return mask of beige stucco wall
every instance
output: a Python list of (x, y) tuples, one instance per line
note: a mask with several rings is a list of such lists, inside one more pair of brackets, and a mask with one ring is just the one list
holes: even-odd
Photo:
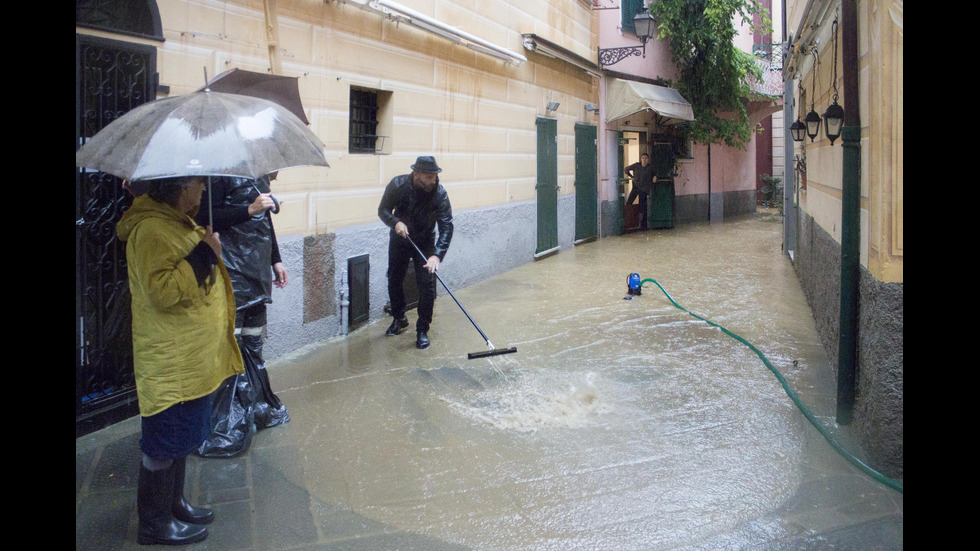
[(903, 66), (904, 62), (903, 13), (903, 1), (891, 2), (863, 2), (861, 14), (866, 14), (867, 30), (860, 45), (862, 56), (867, 59), (866, 69), (862, 70), (862, 97), (868, 97), (868, 124), (871, 130), (866, 141), (869, 160), (861, 169), (867, 180), (869, 220), (868, 268), (877, 279), (886, 282), (904, 282), (904, 232), (904, 183)]
[[(859, 34), (859, 102), (861, 130), (861, 263), (881, 282), (903, 282), (903, 154), (903, 1), (861, 1), (857, 2)], [(795, 155), (801, 155), (805, 146), (806, 168), (806, 189), (800, 191), (799, 206), (839, 243), (841, 238), (841, 194), (843, 154), (840, 139), (832, 146), (822, 130), (817, 140), (795, 145)], [(812, 55), (801, 64), (804, 69), (797, 80), (807, 92), (803, 113), (809, 112), (811, 100), (820, 116), (833, 100), (833, 37), (830, 30), (834, 15), (833, 3), (828, 3), (831, 7), (822, 26), (816, 77), (816, 94), (813, 93)], [(837, 65), (839, 103), (847, 111), (843, 96), (843, 62), (839, 50)], [(798, 28), (804, 2), (798, 2), (790, 7), (790, 28)]]
[[(278, 235), (330, 233), (340, 227), (377, 222), (376, 209), (385, 185), (395, 175), (406, 173), (418, 155), (434, 154), (443, 170), (441, 177), (456, 210), (534, 200), (536, 173), (536, 116), (557, 117), (561, 196), (574, 191), (574, 124), (587, 121), (584, 104), (598, 102), (598, 79), (559, 61), (527, 52), (522, 45), (521, 32), (533, 32), (593, 60), (596, 47), (593, 11), (581, 0), (476, 1), (402, 0), (399, 4), (529, 59), (517, 65), (480, 53), (404, 23), (396, 24), (357, 0), (342, 3), (305, 0), (159, 0), (165, 43), (159, 46), (158, 67), (161, 81), (174, 96), (191, 92), (203, 86), (205, 69), (209, 77), (234, 67), (266, 72), (272, 65), (265, 7), (272, 6), (279, 40), (274, 51), (281, 63), (280, 74), (299, 77), (300, 92), (312, 129), (325, 143), (330, 168), (299, 168), (282, 171), (272, 190), (283, 203), (276, 224)], [(381, 133), (388, 136), (382, 155), (348, 154), (349, 97), (352, 85), (390, 93), (390, 124)], [(550, 100), (561, 103), (554, 114), (544, 109)]]

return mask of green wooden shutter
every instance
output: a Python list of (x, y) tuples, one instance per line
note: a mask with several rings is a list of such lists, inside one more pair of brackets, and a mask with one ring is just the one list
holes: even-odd
[(673, 179), (673, 174), (675, 162), (675, 158), (671, 144), (669, 142), (655, 141), (652, 150), (651, 163), (655, 170), (655, 173), (658, 179)]
[(536, 255), (548, 252), (558, 247), (557, 180), (557, 120), (539, 117), (536, 121), (537, 131), (537, 181), (536, 185), (537, 197), (537, 240)]
[(674, 157), (670, 143), (662, 142), (655, 142), (652, 149), (651, 163), (655, 170), (658, 181), (654, 185), (649, 202), (648, 227), (654, 229), (673, 228), (673, 214), (674, 184), (673, 179)]
[(576, 242), (597, 237), (597, 148), (596, 144), (597, 132), (596, 126), (576, 124), (575, 129), (575, 191), (576, 199), (575, 238)]
[(635, 33), (634, 18), (636, 14), (643, 10), (643, 0), (622, 0), (621, 4), (622, 28), (625, 31)]

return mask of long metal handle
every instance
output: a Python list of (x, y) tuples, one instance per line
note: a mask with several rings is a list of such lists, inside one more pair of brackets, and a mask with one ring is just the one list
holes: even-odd
[[(476, 323), (461, 304), (436, 271), (433, 273), (462, 311), (484, 339), (486, 343), (491, 350), (496, 349)], [(427, 263), (427, 259), (424, 254), (411, 238), (406, 236), (406, 238), (413, 246), (422, 258)]]
[[(210, 174), (207, 178), (208, 182), (208, 213), (209, 227), (210, 231), (214, 232), (213, 219), (213, 201), (211, 179)], [(206, 79), (206, 67), (205, 69), (205, 81)]]

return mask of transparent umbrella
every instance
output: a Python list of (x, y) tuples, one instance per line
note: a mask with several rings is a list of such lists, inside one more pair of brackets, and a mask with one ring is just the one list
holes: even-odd
[(324, 144), (300, 119), (279, 104), (260, 98), (218, 92), (204, 91), (176, 97), (156, 100), (132, 109), (93, 136), (76, 151), (76, 166), (98, 170), (133, 182), (170, 177), (195, 176), (229, 176), (256, 179), (276, 171), (299, 166), (329, 166), (324, 156)]
[(150, 102), (133, 109), (108, 125), (91, 138), (76, 151), (76, 167), (92, 168), (131, 181), (184, 176), (234, 176), (254, 179), (279, 170), (299, 166), (329, 166), (323, 154), (324, 143), (293, 114), (278, 104), (260, 98), (215, 92), (206, 91)]

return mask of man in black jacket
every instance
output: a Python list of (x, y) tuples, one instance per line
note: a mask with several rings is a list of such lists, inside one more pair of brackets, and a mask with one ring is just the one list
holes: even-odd
[[(389, 241), (388, 290), (393, 321), (385, 335), (396, 335), (410, 323), (405, 315), (406, 305), (403, 284), (410, 259), (415, 261), (415, 275), (419, 293), (416, 348), (425, 349), (430, 345), (428, 334), (431, 322), (436, 291), (434, 274), (445, 256), (453, 234), (452, 210), (447, 192), (439, 183), (438, 173), (442, 171), (432, 156), (420, 156), (411, 168), (413, 173), (396, 176), (387, 185), (378, 209), (379, 218), (391, 229)], [(415, 249), (412, 242), (425, 254), (424, 260)], [(434, 233), (438, 225), (438, 240)]]

